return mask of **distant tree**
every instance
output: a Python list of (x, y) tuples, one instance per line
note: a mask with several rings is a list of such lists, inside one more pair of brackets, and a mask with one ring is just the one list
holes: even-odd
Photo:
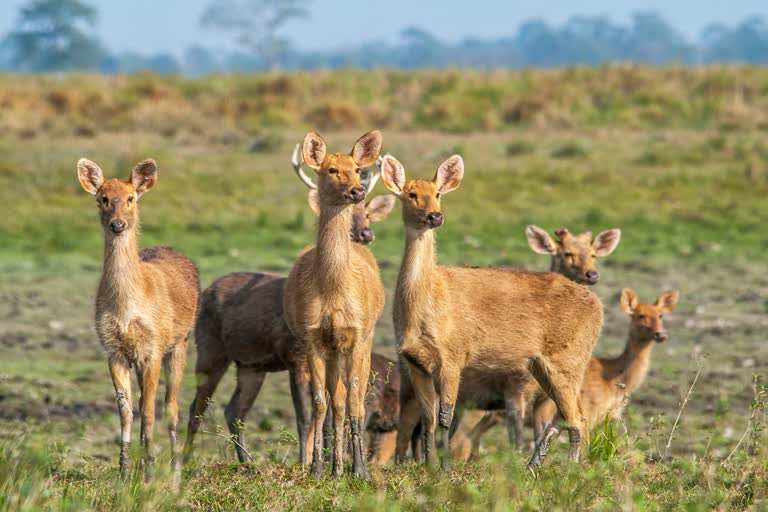
[(309, 0), (214, 0), (204, 11), (201, 22), (202, 27), (233, 34), (236, 43), (244, 50), (259, 55), (269, 69), (277, 69), (280, 64), (280, 58), (290, 42), (279, 33), (285, 24), (293, 19), (301, 18), (308, 15), (307, 5)]
[(202, 76), (222, 69), (222, 65), (217, 56), (210, 50), (201, 46), (194, 45), (190, 47), (185, 51), (183, 65), (184, 71), (194, 76)]
[(7, 40), (11, 49), (12, 61), (15, 68), (26, 71), (50, 71), (80, 69), (96, 69), (105, 53), (97, 39), (88, 35), (97, 19), (97, 12), (95, 8), (79, 0), (32, 0), (20, 8), (15, 28), (8, 36)]
[(638, 62), (650, 64), (689, 63), (694, 60), (695, 50), (682, 34), (663, 19), (657, 12), (640, 12), (633, 15), (633, 24), (627, 38), (621, 48), (624, 58)]
[(758, 65), (768, 65), (768, 24), (764, 18), (758, 17), (751, 17), (732, 29), (721, 24), (708, 26), (702, 34), (700, 45), (702, 49), (702, 58), (705, 63), (722, 62), (743, 62)]

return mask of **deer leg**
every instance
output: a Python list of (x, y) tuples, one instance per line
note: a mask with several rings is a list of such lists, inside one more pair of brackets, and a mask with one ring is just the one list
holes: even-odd
[(486, 413), (476, 425), (472, 429), (469, 434), (470, 439), (472, 444), (470, 460), (476, 457), (479, 452), (480, 442), (481, 438), (491, 429), (499, 423), (499, 416), (496, 412), (492, 411)]
[(353, 460), (353, 474), (360, 478), (367, 478), (368, 474), (364, 452), (363, 442), (365, 430), (365, 400), (370, 372), (370, 363), (372, 344), (372, 337), (367, 340), (356, 343), (350, 355), (347, 366), (348, 374), (349, 399), (348, 408), (350, 419), (350, 426), (352, 442)]
[(323, 470), (323, 425), (327, 411), (326, 388), (326, 360), (320, 355), (313, 351), (308, 357), (311, 379), (312, 401), (313, 405), (312, 410), (313, 448), (311, 471), (311, 475), (316, 478), (321, 478)]
[(310, 420), (309, 405), (307, 401), (310, 395), (308, 374), (298, 369), (293, 369), (289, 371), (290, 389), (295, 411), (297, 430), (299, 437), (299, 463), (302, 465), (308, 465), (308, 448), (307, 443), (309, 438), (310, 428)]
[[(330, 404), (327, 410), (325, 420), (323, 426), (323, 432), (324, 446), (329, 447), (333, 446), (334, 440), (334, 409), (332, 401), (332, 395), (329, 393), (326, 394), (326, 399)], [(327, 462), (332, 462), (332, 455), (331, 450), (327, 449), (324, 452), (324, 457)]]
[(108, 363), (110, 372), (115, 390), (117, 406), (121, 425), (121, 442), (119, 464), (121, 478), (125, 480), (128, 476), (130, 465), (130, 460), (129, 449), (131, 433), (131, 427), (133, 416), (131, 400), (131, 391), (130, 368), (127, 362), (121, 357), (110, 357)]
[(440, 400), (439, 423), (443, 433), (444, 442), (443, 459), (443, 464), (444, 468), (450, 467), (451, 463), (450, 440), (450, 430), (453, 420), (454, 410), (458, 393), (460, 377), (460, 370), (457, 368), (443, 366), (440, 372), (439, 382), (440, 392), (439, 391)]
[(377, 433), (376, 446), (375, 450), (371, 455), (370, 464), (376, 466), (385, 465), (392, 457), (396, 449), (398, 431), (392, 431), (388, 432)]
[(434, 434), (436, 423), (436, 409), (437, 397), (432, 378), (419, 368), (415, 367), (409, 363), (409, 373), (416, 397), (421, 407), (421, 427), (423, 436), (424, 448), (423, 446), (425, 463), (429, 465), (434, 464)]
[(225, 414), (229, 431), (234, 437), (235, 447), (238, 459), (241, 463), (252, 462), (253, 459), (245, 447), (244, 428), (245, 419), (259, 393), (267, 373), (256, 371), (251, 368), (237, 364), (237, 382), (236, 389), (229, 403), (225, 409)]
[(326, 416), (326, 420), (332, 411), (333, 426), (332, 478), (341, 478), (344, 468), (343, 464), (345, 447), (344, 446), (345, 441), (344, 422), (346, 414), (345, 408), (347, 401), (347, 389), (340, 376), (339, 367), (340, 361), (333, 361), (328, 363), (326, 379), (331, 402), (331, 407)]
[(184, 460), (187, 461), (191, 458), (194, 438), (199, 429), (204, 414), (208, 407), (212, 397), (221, 379), (229, 367), (230, 361), (224, 357), (210, 363), (198, 356), (196, 371), (197, 388), (195, 397), (191, 404), (189, 414), (187, 436), (184, 449)]
[(170, 443), (173, 478), (177, 480), (181, 470), (181, 459), (176, 451), (177, 431), (179, 412), (178, 401), (180, 388), (183, 377), (186, 360), (186, 354), (188, 342), (188, 338), (185, 338), (182, 342), (178, 343), (165, 358), (166, 380), (165, 412)]
[(413, 460), (418, 461), (416, 448), (417, 440), (413, 439), (414, 435), (421, 439), (421, 432), (416, 432), (420, 419), (421, 412), (419, 403), (408, 376), (408, 371), (406, 367), (401, 366), (401, 381), (400, 404), (400, 411), (398, 423), (395, 459), (396, 464), (401, 464), (406, 461), (409, 444), (413, 444)]
[(159, 358), (146, 361), (142, 366), (138, 366), (138, 371), (141, 389), (140, 409), (141, 411), (141, 438), (143, 449), (144, 479), (147, 483), (152, 478), (152, 467), (154, 463), (154, 456), (152, 452), (152, 439), (154, 427), (157, 389), (159, 382), (159, 376), (162, 360)]

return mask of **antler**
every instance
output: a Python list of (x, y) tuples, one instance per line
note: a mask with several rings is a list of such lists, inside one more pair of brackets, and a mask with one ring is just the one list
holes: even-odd
[(383, 159), (380, 155), (376, 161), (376, 170), (370, 175), (366, 189), (366, 194), (370, 194), (380, 177), (381, 173), (381, 168)]
[(303, 158), (301, 154), (301, 144), (296, 144), (291, 159), (291, 163), (294, 170), (303, 183), (309, 188), (315, 190), (317, 189), (317, 185), (313, 182), (311, 178), (304, 173), (302, 169)]

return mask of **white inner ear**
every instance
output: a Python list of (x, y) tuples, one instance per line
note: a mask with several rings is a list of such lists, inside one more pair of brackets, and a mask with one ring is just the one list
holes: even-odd
[(319, 169), (326, 154), (326, 146), (323, 140), (317, 134), (311, 133), (306, 136), (302, 147), (304, 160), (307, 165), (315, 170)]
[(382, 178), (386, 186), (393, 192), (399, 195), (402, 191), (405, 181), (405, 173), (402, 164), (393, 157), (387, 154), (382, 161)]

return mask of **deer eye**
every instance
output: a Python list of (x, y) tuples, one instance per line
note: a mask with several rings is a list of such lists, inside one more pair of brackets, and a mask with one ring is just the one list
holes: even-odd
[(105, 206), (109, 204), (109, 200), (108, 197), (104, 196), (102, 198), (102, 202)]
[(355, 170), (356, 174), (360, 175), (361, 171), (361, 169), (360, 168), (356, 168)]
[(129, 196), (127, 199), (128, 203), (132, 203), (134, 201), (134, 197), (133, 196)]
[(441, 198), (441, 193), (439, 192), (436, 193), (436, 198), (439, 199)]
[(329, 168), (328, 172), (330, 173), (328, 174), (338, 174), (338, 169), (334, 168)]
[(641, 314), (637, 314), (636, 317), (639, 320), (643, 320), (645, 317), (645, 315)]
[(662, 319), (664, 315), (663, 314), (659, 314), (659, 318)]
[(409, 196), (411, 199), (415, 199), (417, 198), (417, 194), (415, 192), (411, 192), (410, 191)]
[(573, 253), (569, 252), (565, 252), (564, 255), (565, 258), (571, 258), (573, 257)]

